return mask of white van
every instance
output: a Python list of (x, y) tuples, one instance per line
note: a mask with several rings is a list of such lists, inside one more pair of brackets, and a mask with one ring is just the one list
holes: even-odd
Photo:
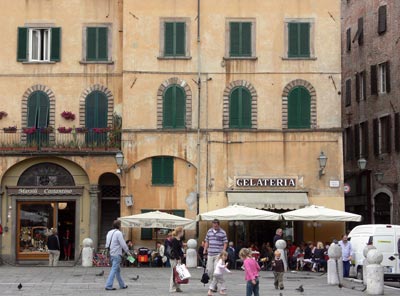
[(383, 255), (383, 260), (381, 264), (384, 266), (384, 274), (385, 280), (396, 280), (400, 279), (400, 261), (399, 257), (400, 249), (400, 225), (370, 224), (366, 225), (360, 225), (351, 230), (348, 237), (352, 245), (353, 252), (352, 257), (358, 279), (362, 279), (363, 259), (364, 261), (363, 251), (369, 240), (372, 240), (373, 244)]

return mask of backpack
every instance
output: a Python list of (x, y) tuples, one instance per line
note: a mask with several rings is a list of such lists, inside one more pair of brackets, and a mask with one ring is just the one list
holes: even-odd
[(165, 250), (164, 254), (167, 258), (171, 258), (172, 248), (170, 243), (169, 243), (165, 245)]

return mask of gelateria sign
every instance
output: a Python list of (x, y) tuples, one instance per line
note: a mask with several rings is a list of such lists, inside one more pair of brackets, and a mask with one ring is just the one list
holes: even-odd
[(13, 195), (22, 196), (55, 196), (53, 195), (62, 196), (81, 196), (83, 193), (83, 186), (49, 187), (29, 187), (11, 186), (6, 188), (7, 190), (7, 194), (11, 196)]
[(258, 178), (250, 177), (252, 178), (240, 177), (236, 177), (235, 180), (236, 187), (296, 187), (296, 178)]

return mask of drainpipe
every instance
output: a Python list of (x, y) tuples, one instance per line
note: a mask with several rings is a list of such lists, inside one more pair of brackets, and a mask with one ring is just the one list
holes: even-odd
[[(201, 95), (201, 57), (200, 34), (200, 0), (197, 0), (197, 13), (198, 11), (197, 18), (197, 54), (198, 66), (197, 64), (198, 71), (197, 75), (198, 95), (198, 108), (197, 112), (198, 116), (197, 129), (197, 157), (198, 161), (197, 166), (197, 186), (196, 190), (197, 196), (197, 214), (199, 214), (200, 191), (200, 162), (201, 164), (200, 157), (200, 120), (200, 111), (201, 103), (200, 105)], [(199, 225), (197, 222), (196, 227), (196, 237), (200, 236), (199, 235)]]

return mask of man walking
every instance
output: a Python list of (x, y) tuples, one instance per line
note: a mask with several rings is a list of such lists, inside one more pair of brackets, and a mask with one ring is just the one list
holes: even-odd
[(60, 243), (58, 235), (57, 229), (53, 228), (51, 230), (51, 235), (48, 237), (47, 244), (49, 255), (49, 266), (57, 266), (60, 254)]
[(107, 233), (106, 241), (106, 245), (109, 249), (111, 261), (112, 265), (110, 273), (106, 282), (105, 290), (117, 290), (113, 286), (114, 278), (116, 277), (118, 281), (120, 289), (125, 289), (128, 287), (123, 280), (121, 276), (120, 271), (121, 271), (120, 266), (122, 258), (122, 249), (129, 255), (131, 255), (128, 247), (126, 243), (120, 230), (121, 225), (121, 221), (115, 220), (113, 223), (113, 229)]
[(348, 238), (346, 234), (345, 233), (342, 237), (342, 239), (339, 243), (340, 248), (341, 246), (342, 251), (343, 271), (343, 277), (349, 277), (350, 266), (352, 258), (351, 256), (352, 252), (352, 248), (351, 244), (348, 240)]
[[(220, 222), (217, 218), (212, 221), (212, 227), (208, 231), (205, 238), (204, 254), (207, 255), (207, 271), (211, 282), (213, 282), (212, 280), (216, 263), (219, 255), (222, 251), (226, 251), (228, 245), (228, 241), (226, 233), (223, 229), (220, 228)], [(217, 286), (211, 287), (210, 288), (213, 292), (217, 292)]]

